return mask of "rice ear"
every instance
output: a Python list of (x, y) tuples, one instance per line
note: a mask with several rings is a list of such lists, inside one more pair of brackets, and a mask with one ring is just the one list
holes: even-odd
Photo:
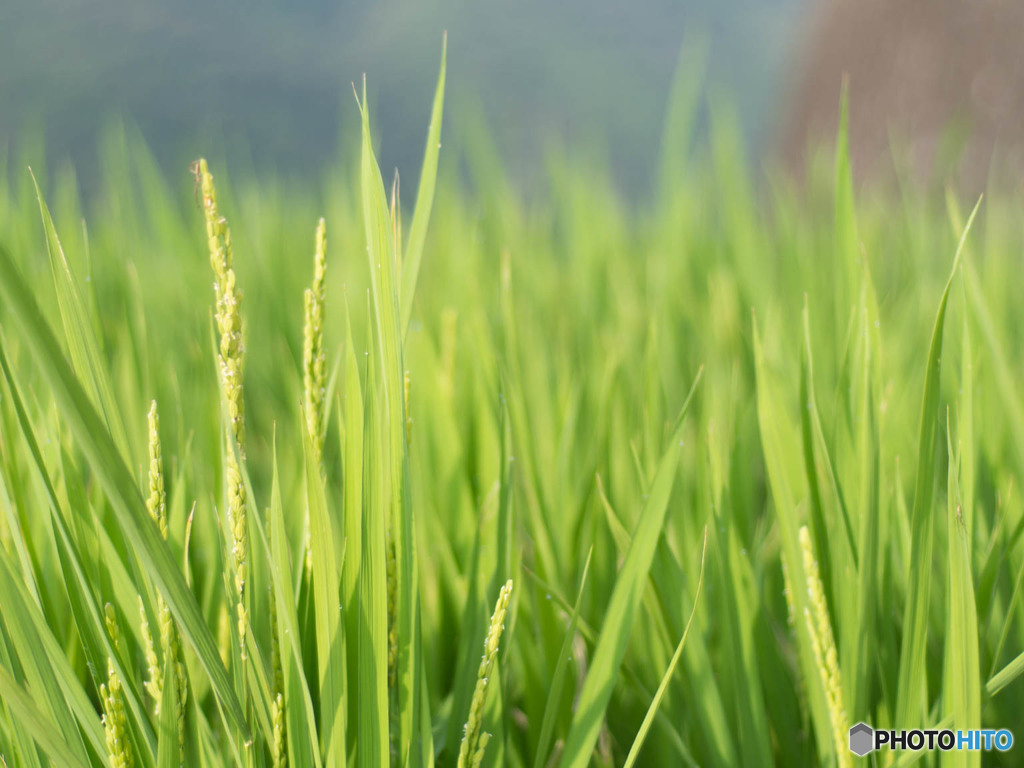
[(493, 667), (496, 660), (505, 617), (514, 583), (509, 579), (500, 590), (495, 609), (490, 622), (484, 645), (484, 653), (479, 666), (476, 684), (470, 706), (469, 716), (465, 725), (457, 763), (458, 768), (476, 768), (481, 764), (485, 748), (490, 737), (489, 733), (481, 733), (484, 708)]
[(239, 462), (245, 460), (245, 435), (242, 378), (243, 349), (240, 307), (242, 296), (234, 273), (231, 235), (225, 219), (220, 215), (214, 182), (205, 159), (199, 159), (199, 171), (210, 258), (215, 277), (216, 321), (219, 334), (219, 369), (222, 392), (227, 409), (227, 429), (225, 455), (225, 474), (227, 486), (227, 519), (230, 528), (235, 590), (237, 601), (237, 625), (241, 660), (247, 658), (246, 634), (248, 623), (248, 613), (245, 590), (248, 573), (248, 535), (246, 515), (246, 491)]

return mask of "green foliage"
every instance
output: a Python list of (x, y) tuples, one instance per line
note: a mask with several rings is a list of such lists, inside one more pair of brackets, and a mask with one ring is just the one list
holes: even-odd
[[(1024, 412), (1020, 398), (1019, 204), (1011, 193), (994, 194), (969, 217), (908, 186), (897, 203), (882, 191), (855, 192), (842, 132), (833, 164), (815, 165), (805, 187), (756, 196), (728, 120), (716, 109), (712, 153), (689, 148), (698, 84), (682, 80), (668, 126), (657, 205), (626, 204), (596, 167), (554, 162), (545, 204), (525, 204), (480, 142), (439, 156), (444, 57), (409, 231), (377, 168), (368, 101), (361, 94), (362, 141), (349, 167), (331, 171), (320, 194), (270, 184), (236, 186), (217, 168), (217, 214), (231, 221), (232, 291), (239, 290), (244, 408), (223, 393), (205, 222), (188, 181), (166, 183), (140, 144), (123, 136), (84, 220), (73, 181), (14, 176), (0, 184), (0, 753), (9, 766), (181, 765), (308, 768), (458, 765), (531, 766), (845, 764), (840, 724), (864, 720), (878, 727), (1011, 727), (1024, 704), (1024, 540)], [(304, 337), (304, 294), (314, 273), (310, 226), (323, 214), (330, 237), (329, 267), (315, 278), (314, 344)], [(166, 516), (151, 516), (147, 412), (157, 401)], [(234, 532), (223, 499), (231, 471), (246, 507)], [(106, 706), (117, 713), (117, 755), (108, 746), (100, 689), (114, 679)], [(236, 587), (235, 534), (245, 533), (244, 592)], [(226, 429), (234, 412), (244, 415), (244, 448)], [(989, 753), (985, 764), (1014, 765), (1013, 753)]]

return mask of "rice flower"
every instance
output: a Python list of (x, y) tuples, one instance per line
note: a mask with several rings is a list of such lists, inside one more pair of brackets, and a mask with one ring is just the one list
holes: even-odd
[(167, 652), (174, 661), (176, 674), (176, 714), (180, 762), (181, 768), (185, 767), (185, 747), (186, 729), (185, 716), (188, 697), (188, 682), (187, 669), (184, 662), (181, 640), (176, 630), (170, 633)]
[(147, 679), (144, 685), (154, 702), (154, 713), (158, 716), (160, 712), (160, 704), (162, 699), (163, 681), (163, 671), (158, 659), (154, 639), (150, 628), (141, 594), (138, 600), (140, 619), (140, 627), (143, 643), (143, 648), (147, 669)]
[(215, 277), (216, 322), (219, 333), (219, 370), (222, 389), (228, 412), (225, 459), (228, 522), (231, 530), (234, 579), (237, 596), (237, 616), (241, 658), (246, 659), (246, 629), (248, 622), (245, 594), (248, 566), (248, 541), (246, 515), (246, 494), (238, 461), (245, 461), (244, 406), (242, 392), (242, 373), (243, 349), (240, 309), (242, 294), (236, 283), (230, 232), (225, 219), (219, 214), (214, 183), (205, 159), (199, 159), (199, 171), (211, 264)]
[(481, 733), (483, 714), (490, 677), (496, 660), (505, 617), (513, 585), (512, 580), (508, 580), (500, 591), (490, 623), (484, 646), (484, 653), (478, 671), (478, 676), (472, 699), (468, 718), (465, 726), (457, 764), (458, 768), (475, 768), (481, 764), (485, 747), (490, 737), (488, 733)]
[[(159, 435), (159, 419), (156, 400), (153, 400), (147, 416), (148, 426), (148, 443), (149, 463), (148, 476), (149, 494), (146, 501), (148, 513), (157, 524), (164, 540), (168, 540), (168, 530), (166, 510), (166, 495), (163, 481), (162, 450)], [(149, 625), (141, 595), (139, 599), (140, 622), (148, 677), (145, 687), (155, 702), (154, 712), (158, 715), (163, 690), (163, 669), (158, 660), (154, 641)], [(157, 595), (157, 611), (162, 627), (165, 613), (170, 614), (161, 596)], [(167, 641), (162, 635), (161, 641), (166, 653)]]
[(175, 666), (175, 681), (176, 685), (175, 708), (179, 747), (180, 765), (184, 767), (185, 749), (185, 716), (188, 697), (188, 682), (187, 669), (185, 665), (181, 639), (167, 606), (161, 600), (161, 634), (164, 651), (167, 656)]
[(321, 460), (324, 428), (324, 400), (326, 392), (326, 359), (323, 340), (325, 293), (324, 287), (326, 267), (326, 221), (321, 217), (316, 232), (316, 242), (314, 260), (314, 277), (311, 287), (305, 291), (304, 353), (303, 364), (306, 424), (314, 447), (314, 455), (319, 465)]
[(799, 532), (799, 539), (802, 550), (810, 607), (805, 609), (805, 619), (811, 640), (812, 649), (825, 692), (835, 743), (838, 768), (849, 768), (851, 764), (850, 752), (847, 748), (848, 725), (843, 702), (842, 684), (837, 652), (817, 562), (815, 558), (809, 532), (806, 526), (802, 526)]
[(121, 654), (122, 650), (120, 646), (120, 631), (117, 622), (115, 609), (112, 604), (108, 602), (104, 607), (104, 618), (105, 626), (113, 647), (117, 654)]
[(147, 509), (154, 521), (158, 524), (161, 535), (166, 542), (168, 538), (168, 528), (166, 508), (166, 496), (163, 479), (162, 451), (159, 434), (159, 419), (156, 400), (153, 400), (148, 415), (148, 430), (149, 468), (148, 472), (149, 488), (149, 495), (147, 499)]
[[(178, 726), (179, 754), (184, 758), (185, 726), (185, 711), (188, 687), (187, 673), (183, 660), (181, 643), (168, 606), (162, 596), (157, 594), (157, 613), (159, 622), (160, 642), (163, 652), (175, 665), (176, 692), (175, 705)], [(168, 541), (169, 533), (166, 508), (166, 494), (163, 476), (162, 450), (159, 432), (159, 416), (155, 399), (148, 412), (149, 450), (149, 495), (147, 499), (147, 508), (151, 516), (158, 525), (163, 539)], [(139, 599), (140, 621), (148, 678), (144, 686), (154, 701), (154, 713), (159, 716), (164, 684), (163, 668), (158, 660), (154, 639), (150, 629), (141, 595)]]
[(273, 768), (287, 768), (287, 758), (286, 727), (284, 715), (284, 705), (283, 694), (278, 691), (272, 703), (272, 727), (273, 731), (272, 762)]
[(111, 668), (107, 683), (100, 685), (100, 693), (104, 713), (102, 718), (108, 755), (114, 768), (131, 768), (134, 764), (133, 755), (128, 733), (127, 720), (121, 683), (116, 673)]
[[(327, 245), (325, 220), (320, 217), (315, 236), (314, 273), (312, 286), (304, 291), (304, 342), (303, 346), (304, 416), (313, 451), (314, 460), (322, 473), (322, 454), (325, 418), (324, 411), (324, 401), (326, 394), (326, 358), (323, 339), (325, 294), (326, 250)], [(304, 526), (305, 562), (307, 572), (312, 570), (312, 554), (310, 524), (307, 510)]]
[(491, 733), (483, 732), (480, 736), (477, 748), (471, 764), (471, 768), (479, 768), (481, 767), (486, 747), (491, 737)]
[[(103, 711), (103, 723), (108, 754), (113, 768), (132, 768), (134, 762), (128, 729), (127, 717), (122, 686), (111, 659), (108, 658), (108, 681), (100, 686), (100, 694)], [(113, 606), (108, 602), (105, 607), (105, 621), (108, 634), (116, 653), (120, 653), (120, 635)]]

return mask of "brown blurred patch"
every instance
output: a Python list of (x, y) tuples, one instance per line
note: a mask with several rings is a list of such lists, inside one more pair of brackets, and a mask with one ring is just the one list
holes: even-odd
[(780, 145), (785, 165), (797, 174), (803, 173), (809, 145), (832, 140), (837, 129), (839, 96), (844, 73), (849, 79), (850, 114), (849, 133), (855, 174), (861, 181), (892, 177), (895, 150), (898, 164), (924, 183), (951, 180), (970, 190), (982, 188), (991, 171), (994, 180), (1019, 186), (1024, 172), (1024, 2), (1013, 0), (829, 0), (817, 10), (795, 72), (789, 110)]

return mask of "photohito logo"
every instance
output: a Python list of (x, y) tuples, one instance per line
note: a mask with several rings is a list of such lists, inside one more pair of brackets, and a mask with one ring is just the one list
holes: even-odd
[(873, 734), (873, 728), (862, 722), (851, 727), (849, 734), (849, 742), (850, 750), (855, 754), (862, 757), (868, 754), (875, 748), (873, 743), (874, 739)]
[(993, 749), (1000, 751), (1007, 751), (1012, 747), (1014, 739), (1012, 732), (1006, 729), (957, 731), (947, 730), (877, 730), (865, 723), (861, 722), (849, 728), (849, 747), (851, 752), (862, 757), (885, 746), (894, 751), (899, 750), (921, 751), (938, 749), (944, 751), (989, 751)]

